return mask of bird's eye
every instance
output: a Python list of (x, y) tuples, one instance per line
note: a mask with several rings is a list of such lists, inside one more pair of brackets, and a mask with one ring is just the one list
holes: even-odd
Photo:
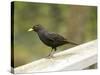
[(39, 27), (37, 26), (36, 24), (35, 28)]
[(39, 24), (34, 27), (39, 27), (40, 25)]
[(39, 25), (36, 25), (37, 28)]
[(39, 23), (38, 25), (33, 26), (33, 29), (36, 28), (40, 27)]

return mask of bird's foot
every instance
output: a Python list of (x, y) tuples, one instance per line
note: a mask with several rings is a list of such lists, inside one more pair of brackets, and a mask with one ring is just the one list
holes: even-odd
[(55, 58), (54, 57), (53, 55), (49, 55), (45, 57), (49, 59), (51, 58)]

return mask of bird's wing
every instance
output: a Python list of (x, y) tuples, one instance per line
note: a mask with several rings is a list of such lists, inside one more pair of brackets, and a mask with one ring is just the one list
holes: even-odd
[(47, 35), (47, 39), (52, 42), (54, 42), (59, 44), (70, 43), (68, 44), (78, 45), (78, 44), (71, 42), (66, 39), (62, 36), (58, 34), (54, 33), (48, 33)]
[(62, 36), (58, 34), (51, 32), (53, 33), (48, 33), (47, 36), (49, 40), (54, 41), (66, 41), (66, 39)]

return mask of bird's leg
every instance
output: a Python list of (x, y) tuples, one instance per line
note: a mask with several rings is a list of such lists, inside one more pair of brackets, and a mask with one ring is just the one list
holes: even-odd
[(53, 57), (54, 52), (55, 52), (54, 48), (52, 48), (52, 49), (47, 57)]
[(56, 48), (52, 48), (52, 49), (48, 56), (51, 57), (53, 57), (53, 55), (57, 49)]
[(49, 54), (48, 57), (49, 57), (53, 56), (52, 52), (54, 51), (53, 48), (52, 49)]
[(52, 48), (52, 49), (47, 57), (48, 58), (55, 57), (53, 55), (57, 49), (56, 48)]
[(57, 49), (58, 48), (54, 48), (55, 52)]

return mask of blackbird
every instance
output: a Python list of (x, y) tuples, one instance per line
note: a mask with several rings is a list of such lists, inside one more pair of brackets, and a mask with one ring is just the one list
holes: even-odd
[(62, 36), (58, 34), (52, 32), (48, 32), (42, 25), (38, 24), (39, 25), (34, 25), (33, 27), (28, 30), (29, 31), (35, 31), (38, 35), (41, 41), (46, 45), (52, 48), (52, 49), (49, 55), (47, 56), (51, 56), (55, 53), (52, 54), (53, 50), (55, 52), (57, 49), (57, 47), (65, 44), (69, 44), (78, 45), (78, 44), (71, 42), (70, 42)]

